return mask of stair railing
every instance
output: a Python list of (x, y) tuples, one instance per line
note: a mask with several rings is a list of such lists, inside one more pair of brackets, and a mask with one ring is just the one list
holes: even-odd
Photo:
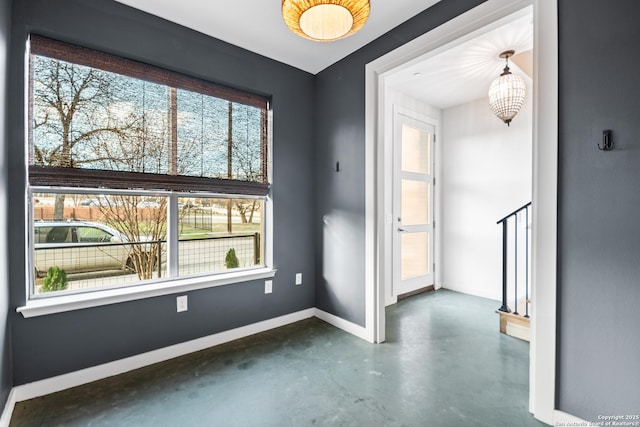
[[(497, 224), (502, 224), (502, 304), (498, 311), (509, 313), (516, 315), (521, 315), (518, 311), (518, 266), (523, 263), (518, 256), (518, 218), (525, 215), (525, 256), (523, 261), (525, 270), (525, 312), (524, 317), (529, 319), (529, 266), (530, 262), (529, 249), (529, 224), (531, 201), (498, 221)], [(514, 275), (513, 287), (514, 291), (514, 309), (513, 313), (508, 306), (508, 246), (508, 239), (509, 235), (508, 230), (509, 223), (513, 223), (513, 256), (514, 261), (513, 265)]]

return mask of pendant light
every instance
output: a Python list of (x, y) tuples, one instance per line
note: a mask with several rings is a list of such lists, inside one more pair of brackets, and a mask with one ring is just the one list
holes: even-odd
[(316, 41), (332, 41), (344, 38), (356, 32), (365, 24), (370, 12), (370, 0), (282, 0), (282, 13), (285, 23), (293, 32), (305, 38)]
[(524, 103), (526, 90), (525, 81), (519, 76), (515, 75), (510, 72), (508, 64), (508, 59), (515, 54), (515, 50), (507, 50), (498, 56), (506, 59), (506, 65), (501, 75), (492, 82), (488, 92), (490, 106), (494, 114), (509, 126), (513, 118), (519, 111)]

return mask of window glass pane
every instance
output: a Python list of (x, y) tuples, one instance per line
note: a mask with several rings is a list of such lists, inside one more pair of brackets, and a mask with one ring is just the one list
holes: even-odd
[[(33, 196), (33, 258), (34, 274), (33, 293), (37, 295), (55, 291), (68, 292), (111, 286), (129, 285), (166, 276), (166, 197), (148, 197), (124, 195), (50, 194), (42, 193)], [(62, 272), (67, 280), (61, 280)]]
[[(29, 192), (46, 191), (32, 195), (28, 241), (34, 278), (31, 283), (32, 296), (77, 292), (99, 288), (126, 286), (195, 274), (215, 274), (235, 268), (247, 268), (264, 265), (264, 208), (267, 194), (268, 98), (248, 93), (127, 59), (30, 34), (28, 136)], [(179, 204), (178, 226), (174, 228), (167, 221), (169, 202)], [(178, 242), (178, 253), (167, 254), (167, 241)], [(203, 193), (212, 195), (204, 198), (178, 196)], [(169, 270), (169, 254), (179, 268)], [(222, 199), (220, 195), (231, 195), (237, 199)]]
[(402, 194), (401, 203), (401, 213), (402, 225), (420, 225), (429, 223), (429, 183), (421, 181), (403, 179), (401, 182), (401, 190)]
[(33, 57), (33, 131), (31, 161), (33, 165), (162, 174), (167, 174), (169, 161), (168, 100), (168, 87), (80, 65), (38, 56)]
[(420, 129), (404, 124), (402, 126), (402, 171), (429, 174), (430, 172), (430, 133)]
[(155, 83), (113, 72), (32, 54), (32, 98), (30, 152), (30, 165), (55, 167), (230, 179), (243, 181), (266, 182), (265, 158), (266, 154), (266, 105), (257, 107), (171, 86)]
[(178, 174), (216, 178), (227, 178), (228, 172), (228, 147), (229, 123), (228, 116), (229, 102), (215, 97), (184, 90), (177, 90), (178, 121), (177, 126)]
[(233, 128), (232, 153), (232, 178), (244, 181), (248, 181), (263, 182), (263, 175), (261, 158), (263, 154), (262, 149), (262, 129), (261, 122), (262, 118), (260, 109), (242, 104), (234, 104), (233, 109)]
[(410, 278), (430, 273), (429, 265), (432, 263), (429, 258), (429, 232), (420, 232), (418, 233), (409, 233), (401, 235), (401, 278), (404, 280)]
[(226, 271), (235, 268), (245, 268), (263, 265), (263, 223), (264, 201), (259, 199), (179, 198), (179, 276)]
[(177, 128), (178, 174), (214, 178), (226, 178), (247, 181), (263, 182), (262, 160), (263, 150), (262, 113), (261, 109), (185, 90), (178, 89), (177, 94), (177, 103), (178, 113)]

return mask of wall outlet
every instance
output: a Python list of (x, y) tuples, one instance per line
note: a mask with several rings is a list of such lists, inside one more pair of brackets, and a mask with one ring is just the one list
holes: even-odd
[(295, 277), (295, 284), (297, 285), (301, 285), (302, 283), (302, 273), (297, 273)]
[(269, 294), (272, 293), (272, 280), (269, 280), (265, 281), (265, 294)]
[(177, 312), (183, 312), (188, 310), (188, 299), (187, 295), (183, 295), (185, 296), (178, 296), (176, 301), (177, 305)]

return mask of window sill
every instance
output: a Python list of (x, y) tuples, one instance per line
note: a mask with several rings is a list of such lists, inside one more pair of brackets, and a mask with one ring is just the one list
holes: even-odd
[(213, 276), (179, 279), (173, 281), (99, 291), (56, 297), (46, 298), (28, 301), (25, 306), (18, 307), (17, 312), (21, 313), (25, 318), (34, 317), (124, 302), (202, 289), (274, 277), (277, 270), (272, 268), (263, 268), (222, 274)]

